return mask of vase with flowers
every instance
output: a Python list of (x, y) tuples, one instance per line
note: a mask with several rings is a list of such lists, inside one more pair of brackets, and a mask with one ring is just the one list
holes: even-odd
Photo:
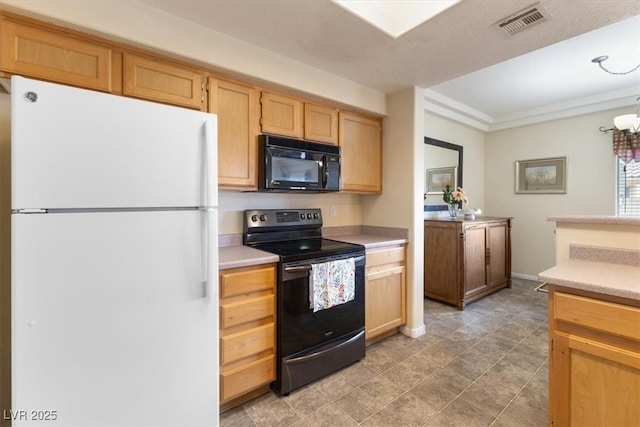
[(460, 186), (455, 191), (451, 189), (450, 185), (446, 185), (443, 194), (443, 201), (447, 204), (449, 213), (452, 218), (457, 217), (459, 208), (462, 203), (468, 204), (468, 199), (464, 193), (464, 191)]

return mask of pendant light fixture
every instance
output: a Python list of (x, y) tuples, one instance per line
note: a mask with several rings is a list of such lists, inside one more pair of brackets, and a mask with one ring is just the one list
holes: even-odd
[[(623, 131), (634, 133), (640, 132), (640, 109), (634, 114), (626, 114), (615, 117), (613, 121), (616, 129)], [(628, 71), (620, 72), (610, 71), (601, 64), (610, 57), (603, 55), (592, 59), (591, 63), (596, 63), (601, 69), (610, 74), (615, 75), (625, 75), (637, 70), (640, 68), (640, 63)], [(635, 100), (640, 102), (640, 96)], [(607, 132), (612, 129), (606, 129)], [(601, 131), (604, 131), (601, 127)]]
[(601, 64), (609, 58), (607, 55), (603, 55), (592, 59), (591, 63), (596, 63), (601, 69), (610, 74), (617, 75), (625, 75), (637, 70), (639, 67), (640, 69), (640, 63), (633, 68), (628, 71), (622, 72), (618, 72), (610, 71)]

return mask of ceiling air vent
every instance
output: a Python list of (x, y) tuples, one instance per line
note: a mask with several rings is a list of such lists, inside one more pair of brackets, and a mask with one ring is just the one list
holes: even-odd
[(546, 12), (538, 3), (524, 10), (517, 13), (498, 22), (495, 26), (510, 35), (514, 34), (536, 24), (543, 22), (546, 18), (545, 14)]

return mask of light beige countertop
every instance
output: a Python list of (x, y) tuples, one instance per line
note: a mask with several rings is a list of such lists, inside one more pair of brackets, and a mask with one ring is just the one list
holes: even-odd
[(577, 245), (571, 245), (571, 255), (570, 259), (538, 274), (539, 280), (569, 288), (588, 291), (640, 301), (640, 251)]
[(554, 221), (557, 223), (590, 224), (622, 225), (627, 225), (640, 226), (640, 217), (607, 216), (581, 215), (564, 215), (562, 216), (551, 216), (547, 217), (547, 221)]
[(367, 249), (392, 245), (404, 244), (409, 241), (405, 238), (394, 238), (389, 236), (366, 234), (355, 234), (351, 235), (344, 235), (327, 237), (327, 238), (344, 242), (363, 245)]
[(268, 263), (275, 263), (279, 261), (279, 256), (266, 252), (254, 249), (250, 247), (242, 245), (237, 246), (227, 246), (219, 247), (219, 270), (225, 269), (250, 266)]
[[(378, 227), (351, 226), (343, 227), (324, 228), (323, 233), (324, 238), (362, 245), (366, 248), (370, 248), (407, 243), (406, 230)], [(219, 237), (219, 269), (224, 269), (251, 266), (260, 264), (278, 262), (279, 257), (273, 254), (242, 245), (242, 235), (224, 235)]]
[(372, 226), (346, 226), (344, 227), (327, 227), (323, 228), (323, 237), (326, 238), (350, 243), (363, 245), (367, 249), (378, 247), (408, 243), (408, 233), (407, 229)]

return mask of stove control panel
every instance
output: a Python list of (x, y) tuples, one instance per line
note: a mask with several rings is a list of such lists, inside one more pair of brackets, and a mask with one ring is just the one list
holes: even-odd
[(308, 225), (322, 226), (322, 216), (321, 209), (268, 209), (266, 210), (244, 210), (244, 216), (245, 230), (249, 228), (274, 227), (282, 227)]

